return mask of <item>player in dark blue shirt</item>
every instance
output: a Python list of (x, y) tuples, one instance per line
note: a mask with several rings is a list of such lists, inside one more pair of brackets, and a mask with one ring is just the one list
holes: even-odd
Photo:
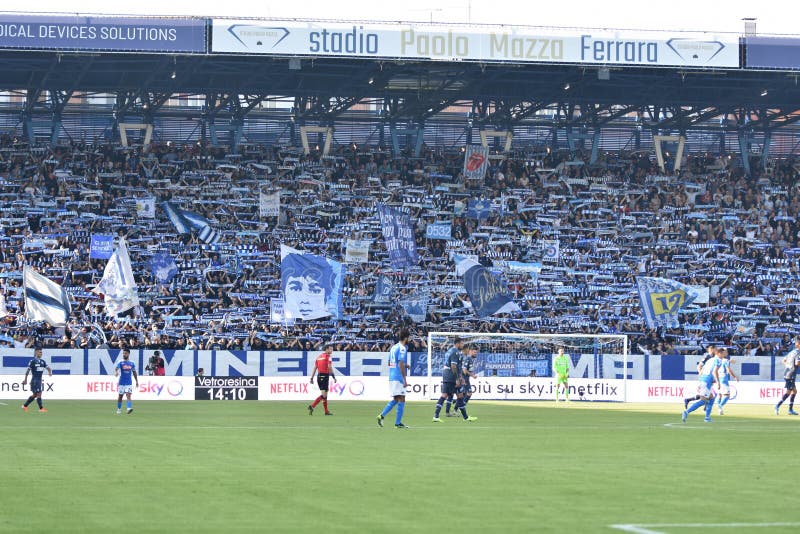
[(29, 374), (31, 375), (30, 388), (31, 394), (22, 407), (26, 413), (28, 410), (28, 406), (36, 399), (40, 412), (45, 413), (48, 411), (43, 407), (41, 396), (43, 389), (43, 381), (42, 379), (44, 371), (47, 370), (50, 377), (52, 375), (52, 371), (48, 364), (42, 357), (42, 349), (38, 347), (34, 349), (34, 358), (30, 361), (26, 370), (22, 385), (26, 385)]
[[(456, 392), (461, 392), (461, 387), (459, 379), (461, 375), (462, 362), (464, 358), (462, 350), (463, 344), (456, 346), (450, 348), (445, 356), (445, 365), (442, 372), (443, 378), (443, 392), (446, 387), (444, 384), (446, 376), (449, 380), (451, 376), (455, 376), (454, 380), (456, 385), (454, 389), (448, 393), (445, 405), (445, 409), (446, 417), (458, 417), (455, 409), (451, 414), (451, 406), (457, 404), (456, 399)], [(452, 371), (452, 363), (456, 363), (456, 369), (455, 374), (451, 375)]]
[(456, 399), (456, 410), (461, 412), (463, 419), (469, 421), (476, 421), (477, 418), (468, 416), (463, 399), (463, 393), (461, 389), (463, 385), (463, 377), (461, 368), (463, 341), (459, 338), (455, 338), (453, 347), (449, 349), (445, 356), (446, 361), (442, 373), (442, 390), (441, 395), (436, 405), (433, 422), (442, 422), (439, 416), (443, 405), (450, 394), (455, 394)]
[(476, 376), (472, 370), (477, 356), (478, 350), (475, 345), (469, 345), (466, 349), (466, 353), (462, 360), (462, 371), (464, 383), (462, 389), (464, 401), (464, 405), (466, 406), (471, 398), (472, 394), (470, 378), (476, 378)]

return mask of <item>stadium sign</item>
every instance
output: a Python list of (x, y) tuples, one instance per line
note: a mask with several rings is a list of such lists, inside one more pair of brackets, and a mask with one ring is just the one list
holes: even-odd
[(315, 21), (311, 22), (272, 20), (268, 21), (213, 19), (211, 53), (234, 53), (287, 56), (324, 56), (494, 62), (607, 64), (662, 66), (739, 68), (739, 38), (730, 35), (718, 36), (706, 33), (683, 33), (672, 35), (661, 32), (627, 32), (599, 30), (549, 30), (530, 27), (457, 25), (356, 23)]
[(165, 52), (206, 53), (206, 19), (146, 18), (87, 16), (34, 16), (10, 14), (1, 14), (0, 19), (0, 49), (131, 52)]

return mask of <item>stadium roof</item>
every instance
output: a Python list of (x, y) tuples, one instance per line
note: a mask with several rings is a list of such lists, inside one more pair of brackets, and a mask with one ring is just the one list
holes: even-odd
[[(75, 92), (118, 93), (131, 109), (147, 104), (150, 113), (156, 113), (173, 93), (247, 95), (237, 113), (246, 114), (258, 101), (278, 95), (297, 98), (303, 105), (295, 110), (307, 120), (336, 121), (347, 109), (365, 98), (387, 99), (386, 113), (379, 119), (426, 121), (456, 102), (471, 101), (478, 117), (499, 125), (533, 122), (535, 111), (552, 105), (583, 111), (568, 115), (577, 122), (593, 126), (606, 124), (623, 115), (638, 111), (658, 127), (689, 128), (726, 114), (735, 114), (752, 126), (780, 127), (796, 122), (800, 108), (800, 73), (775, 72), (737, 69), (711, 70), (530, 64), (526, 65), (397, 61), (327, 58), (304, 59), (243, 56), (118, 54), (0, 51), (0, 90), (52, 91), (69, 95)], [(481, 115), (481, 110), (492, 110), (491, 116)]]

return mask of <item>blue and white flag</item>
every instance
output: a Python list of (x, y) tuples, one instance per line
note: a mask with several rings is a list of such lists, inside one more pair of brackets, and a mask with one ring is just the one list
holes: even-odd
[(542, 261), (558, 263), (560, 254), (560, 240), (539, 240), (539, 245), (542, 255)]
[(32, 321), (43, 321), (55, 327), (61, 327), (65, 326), (71, 312), (71, 305), (68, 294), (64, 288), (25, 265), (23, 271), (23, 282), (25, 309), (25, 316)]
[(419, 261), (414, 234), (413, 224), (408, 215), (380, 203), (378, 210), (384, 239), (392, 267), (396, 269), (402, 269), (406, 267), (416, 265)]
[(146, 198), (142, 198), (136, 199), (136, 210), (138, 218), (155, 218), (156, 215), (155, 210), (155, 197), (148, 197)]
[(109, 259), (113, 252), (113, 235), (95, 234), (91, 234), (89, 259)]
[(298, 319), (309, 320), (327, 317), (338, 320), (341, 316), (342, 296), (345, 274), (344, 264), (320, 256), (281, 245), (281, 284), (284, 301), (284, 318), (294, 320)]
[(426, 227), (426, 238), (428, 239), (451, 240), (452, 224), (445, 222), (439, 222), (435, 223), (428, 223)]
[(471, 199), (468, 204), (467, 213), (467, 218), (480, 220), (488, 218), (491, 213), (491, 200), (487, 199)]
[(678, 312), (695, 301), (698, 295), (697, 291), (690, 286), (668, 279), (652, 277), (637, 277), (637, 283), (643, 317), (649, 329), (659, 327), (674, 328), (679, 327)]
[(518, 305), (514, 303), (507, 284), (473, 259), (457, 255), (454, 258), (456, 265), (456, 271), (458, 275), (463, 277), (464, 285), (471, 302), (473, 309), (478, 317), (482, 318), (499, 313), (509, 313), (521, 311)]
[(125, 240), (121, 239), (119, 244), (106, 265), (102, 279), (91, 292), (104, 295), (107, 316), (116, 317), (122, 313), (139, 305), (138, 293)]
[(543, 267), (541, 263), (537, 262), (530, 262), (508, 261), (506, 263), (509, 270), (531, 273), (529, 274), (533, 275), (537, 275), (541, 272)]
[(186, 234), (195, 232), (200, 240), (207, 244), (213, 245), (219, 242), (219, 235), (212, 229), (208, 220), (196, 213), (186, 210), (181, 209), (169, 202), (163, 202), (162, 206), (170, 220), (176, 228), (179, 234)]
[(753, 336), (756, 332), (756, 324), (754, 320), (749, 320), (741, 319), (738, 323), (736, 327), (732, 337), (735, 338), (739, 336)]
[(171, 255), (167, 253), (158, 253), (153, 255), (150, 261), (151, 272), (157, 281), (162, 284), (168, 284), (178, 272), (177, 266)]
[(425, 321), (427, 314), (427, 310), (430, 298), (430, 294), (426, 291), (420, 291), (422, 292), (417, 292), (402, 300), (401, 304), (407, 316), (412, 319), (413, 322), (418, 323)]
[(533, 282), (537, 281), (543, 267), (541, 263), (537, 262), (530, 262), (508, 261), (507, 264), (507, 268), (512, 271), (523, 272), (529, 273), (530, 277)]
[(381, 275), (378, 279), (375, 288), (372, 301), (377, 304), (386, 303), (390, 303), (394, 292), (394, 284), (386, 275)]

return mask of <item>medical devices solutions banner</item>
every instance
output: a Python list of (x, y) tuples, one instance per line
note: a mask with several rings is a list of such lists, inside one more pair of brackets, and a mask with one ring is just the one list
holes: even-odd
[(16, 14), (0, 14), (0, 49), (53, 50), (137, 52), (169, 52), (206, 53), (206, 19), (147, 18), (90, 16), (35, 16)]

